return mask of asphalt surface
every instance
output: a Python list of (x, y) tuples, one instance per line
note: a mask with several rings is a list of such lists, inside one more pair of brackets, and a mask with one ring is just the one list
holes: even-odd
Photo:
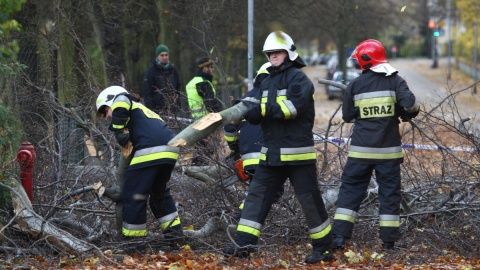
[[(418, 99), (424, 109), (428, 109), (434, 107), (450, 93), (466, 88), (473, 83), (472, 79), (456, 70), (451, 65), (451, 79), (447, 80), (448, 65), (447, 59), (443, 58), (438, 60), (438, 68), (431, 68), (433, 61), (430, 59), (399, 59), (391, 60), (390, 64), (399, 71), (399, 75), (405, 79), (410, 89)], [(318, 78), (326, 78), (326, 65), (306, 66), (303, 70), (310, 78), (315, 86), (316, 92), (315, 96), (316, 102), (316, 121), (315, 126), (319, 128), (325, 128), (329, 119), (333, 116), (334, 121), (341, 122), (341, 110), (335, 113), (341, 103), (341, 99), (328, 100), (324, 84), (318, 84)], [(456, 100), (459, 113), (451, 116), (457, 118), (461, 118), (472, 117), (470, 122), (476, 130), (480, 129), (480, 93), (474, 95), (469, 91), (464, 91)]]

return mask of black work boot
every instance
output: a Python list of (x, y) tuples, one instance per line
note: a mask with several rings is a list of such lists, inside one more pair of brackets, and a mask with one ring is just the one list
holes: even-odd
[(344, 249), (345, 245), (345, 241), (346, 241), (344, 236), (338, 235), (333, 235), (333, 238), (331, 248), (334, 249)]
[(142, 254), (141, 255), (145, 253), (146, 247), (145, 241), (146, 237), (132, 237), (124, 236), (122, 237), (125, 247), (123, 250), (124, 253), (128, 255), (138, 254)]
[(323, 251), (318, 249), (314, 249), (311, 255), (307, 256), (305, 260), (306, 263), (312, 264), (317, 263), (321, 261), (327, 262), (332, 260), (332, 256), (330, 252), (331, 251)]
[(382, 249), (385, 250), (394, 250), (395, 248), (395, 242), (384, 242), (382, 245)]
[(258, 237), (254, 235), (248, 233), (242, 232), (238, 232), (238, 230), (235, 236), (235, 241), (236, 245), (231, 245), (231, 244), (226, 246), (223, 251), (224, 255), (229, 256), (233, 256), (241, 258), (245, 258), (249, 256), (249, 254), (253, 252), (254, 251), (254, 247), (258, 241)]
[(240, 258), (247, 258), (253, 251), (253, 249), (252, 248), (244, 247), (238, 247), (234, 245), (229, 245), (224, 248), (223, 252), (225, 256), (234, 256)]
[(176, 250), (180, 249), (184, 246), (186, 245), (185, 237), (183, 233), (183, 231), (180, 225), (178, 225), (167, 229), (164, 233), (164, 238), (166, 242), (166, 243), (170, 248), (172, 250)]

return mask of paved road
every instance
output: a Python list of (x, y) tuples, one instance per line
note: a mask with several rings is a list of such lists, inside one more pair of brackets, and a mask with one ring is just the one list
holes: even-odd
[[(432, 60), (426, 59), (397, 59), (389, 62), (391, 62), (392, 66), (398, 70), (400, 75), (407, 81), (410, 89), (424, 106), (428, 108), (434, 106), (447, 95), (447, 88), (452, 88), (453, 91), (461, 89), (471, 82), (454, 81), (447, 84), (446, 75), (446, 59), (439, 59), (439, 68), (435, 69), (431, 69)], [(316, 89), (316, 111), (317, 115), (316, 120), (316, 126), (323, 128), (338, 107), (341, 102), (340, 100), (329, 101), (326, 95), (325, 86), (318, 83), (318, 78), (325, 78), (326, 73), (325, 66), (313, 66), (304, 68), (305, 73), (310, 77)], [(480, 97), (475, 100), (467, 97), (465, 104), (459, 104), (460, 100), (457, 102), (461, 111), (462, 117), (474, 117), (475, 127), (480, 128)], [(341, 121), (341, 111), (335, 115), (334, 120)]]
[(432, 81), (428, 78), (418, 72), (417, 68), (427, 68), (431, 61), (427, 59), (415, 60), (410, 60), (400, 59), (398, 60), (391, 61), (391, 65), (395, 67), (399, 71), (399, 75), (405, 79), (410, 89), (415, 95), (419, 102), (430, 104), (440, 100), (439, 95), (444, 93), (443, 87), (435, 82)]

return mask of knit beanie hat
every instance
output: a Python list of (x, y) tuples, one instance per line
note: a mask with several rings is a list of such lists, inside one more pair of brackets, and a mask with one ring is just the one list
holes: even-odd
[(156, 49), (155, 54), (157, 56), (163, 52), (165, 52), (169, 53), (169, 48), (165, 45), (161, 44), (163, 45), (159, 45)]
[(196, 62), (196, 64), (198, 69), (202, 69), (204, 67), (209, 65), (213, 63), (209, 58), (202, 58), (200, 59)]

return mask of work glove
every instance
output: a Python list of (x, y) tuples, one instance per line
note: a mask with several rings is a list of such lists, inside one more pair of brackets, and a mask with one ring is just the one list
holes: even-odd
[(412, 119), (416, 117), (419, 113), (419, 111), (409, 112), (403, 108), (400, 108), (400, 117), (403, 123), (404, 122), (408, 122)]
[(124, 147), (128, 144), (129, 140), (129, 133), (124, 133), (121, 131), (117, 132), (115, 132), (115, 136), (118, 144), (123, 147)]

